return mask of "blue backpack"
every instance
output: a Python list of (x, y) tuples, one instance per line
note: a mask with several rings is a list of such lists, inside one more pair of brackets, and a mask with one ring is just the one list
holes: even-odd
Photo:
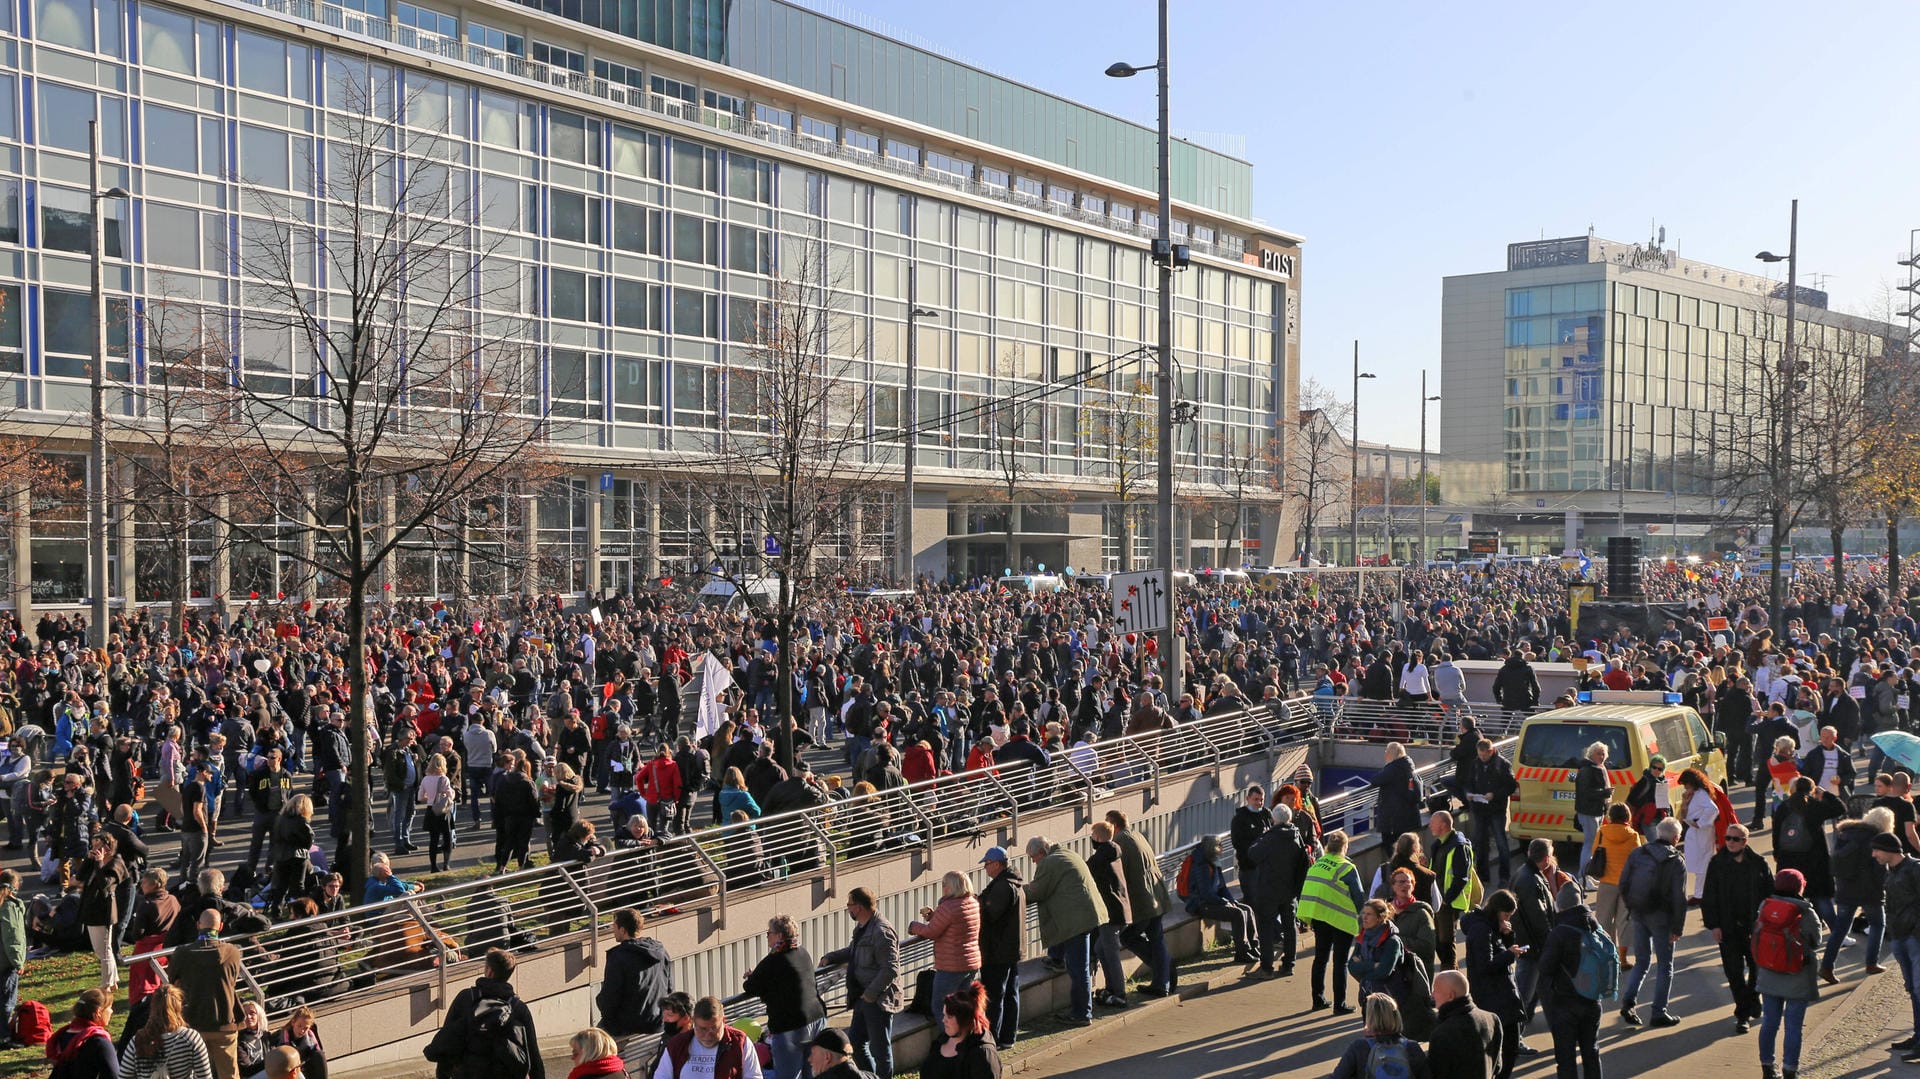
[(1573, 988), (1585, 999), (1599, 1001), (1616, 997), (1618, 992), (1620, 961), (1616, 946), (1605, 931), (1596, 926), (1583, 932), (1577, 968), (1573, 977)]
[(1367, 1079), (1412, 1079), (1413, 1074), (1407, 1040), (1401, 1039), (1389, 1044), (1383, 1044), (1378, 1041), (1370, 1041), (1365, 1074)]

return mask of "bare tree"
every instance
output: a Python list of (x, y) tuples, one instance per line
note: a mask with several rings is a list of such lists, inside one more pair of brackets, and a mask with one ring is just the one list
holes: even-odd
[(1132, 570), (1136, 535), (1144, 504), (1154, 490), (1159, 445), (1156, 392), (1153, 380), (1145, 371), (1143, 359), (1136, 358), (1128, 363), (1118, 363), (1090, 382), (1082, 419), (1082, 442), (1088, 447), (1102, 447), (1095, 463), (1107, 481), (1119, 510), (1121, 527), (1119, 569)]
[(328, 68), (333, 106), (294, 186), (312, 180), (313, 202), (246, 182), (238, 257), (242, 279), (242, 336), (237, 371), (207, 404), (196, 437), (232, 469), (219, 519), (234, 536), (292, 559), (343, 596), (352, 757), (348, 773), (349, 891), (357, 896), (370, 849), (370, 698), (365, 648), (370, 608), (401, 545), (429, 538), (456, 545), (465, 538), (448, 527), (475, 493), (490, 491), (545, 457), (545, 415), (520, 266), (496, 257), (461, 171), (448, 167), (447, 104), (428, 91), (400, 97), (389, 68), (336, 62)]
[(670, 486), (667, 496), (690, 533), (691, 556), (711, 573), (731, 583), (747, 606), (772, 623), (776, 650), (776, 756), (784, 768), (794, 766), (794, 621), (799, 608), (834, 593), (843, 576), (876, 553), (855, 518), (891, 519), (880, 507), (880, 481), (898, 471), (898, 443), (874, 441), (865, 380), (854, 367), (861, 354), (856, 322), (843, 311), (824, 245), (808, 240), (784, 250), (767, 295), (749, 320), (734, 320), (739, 335), (751, 339), (738, 364), (725, 370), (725, 436), (716, 455), (692, 466), (713, 475), (715, 482)]
[(1798, 350), (1806, 386), (1797, 433), (1803, 444), (1805, 477), (1812, 503), (1827, 527), (1833, 554), (1832, 570), (1837, 594), (1846, 590), (1846, 568), (1842, 553), (1846, 528), (1865, 521), (1872, 506), (1868, 484), (1874, 468), (1867, 451), (1874, 429), (1885, 417), (1880, 407), (1881, 387), (1889, 374), (1882, 339), (1854, 328), (1817, 327), (1824, 331), (1820, 342)]
[(1301, 385), (1296, 434), (1279, 470), (1283, 496), (1298, 502), (1300, 509), (1296, 547), (1302, 558), (1319, 558), (1318, 531), (1323, 514), (1342, 499), (1354, 497), (1348, 486), (1348, 458), (1353, 451), (1341, 433), (1351, 416), (1352, 402), (1340, 399), (1329, 388), (1310, 378)]
[(1281, 497), (1279, 444), (1269, 431), (1245, 428), (1226, 428), (1204, 437), (1209, 450), (1200, 455), (1213, 475), (1211, 490), (1186, 497), (1192, 519), (1209, 521), (1218, 536), (1219, 526), (1226, 526), (1228, 546), (1237, 554), (1240, 566), (1246, 563), (1244, 528), (1250, 506), (1278, 503)]

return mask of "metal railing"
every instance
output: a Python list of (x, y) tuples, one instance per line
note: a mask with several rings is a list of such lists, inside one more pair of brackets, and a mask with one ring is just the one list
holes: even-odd
[[(724, 927), (730, 904), (742, 891), (774, 885), (825, 869), (836, 891), (839, 864), (973, 835), (1015, 823), (1021, 813), (1125, 789), (1146, 788), (1158, 804), (1163, 782), (1171, 775), (1205, 769), (1320, 736), (1319, 721), (1308, 700), (1295, 699), (1061, 752), (1040, 768), (1021, 761), (935, 779), (814, 807), (696, 831), (643, 848), (615, 851), (594, 861), (537, 867), (272, 926), (263, 932), (227, 938), (241, 947), (246, 985), (275, 1018), (297, 1005), (405, 991), (425, 980), (437, 982), (444, 1005), (451, 980), (476, 964), (488, 948), (529, 949), (583, 932), (593, 937), (601, 911), (635, 906), (656, 921), (700, 907)], [(166, 956), (171, 949), (131, 956), (128, 965)]]
[[(1044, 198), (1036, 199), (1007, 186), (985, 184), (958, 174), (806, 136), (747, 117), (562, 67), (557, 67), (448, 36), (397, 23), (325, 0), (225, 0), (228, 4), (258, 8), (321, 27), (538, 84), (541, 88), (556, 88), (620, 106), (645, 111), (661, 117), (871, 169), (898, 174), (1138, 238), (1153, 239), (1157, 230)], [(1184, 239), (1193, 251), (1232, 261), (1241, 261), (1246, 241), (1229, 233), (1214, 242)]]
[(1522, 723), (1533, 711), (1503, 709), (1496, 705), (1468, 702), (1443, 704), (1437, 703), (1406, 707), (1395, 702), (1352, 698), (1311, 698), (1325, 735), (1333, 738), (1414, 744), (1449, 745), (1457, 738), (1462, 718), (1471, 717), (1483, 735), (1497, 740), (1517, 733)]

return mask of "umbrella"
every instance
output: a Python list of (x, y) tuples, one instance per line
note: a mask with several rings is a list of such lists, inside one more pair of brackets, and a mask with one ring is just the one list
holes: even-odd
[(1920, 737), (1903, 731), (1887, 731), (1872, 735), (1872, 742), (1885, 753), (1887, 757), (1920, 773)]

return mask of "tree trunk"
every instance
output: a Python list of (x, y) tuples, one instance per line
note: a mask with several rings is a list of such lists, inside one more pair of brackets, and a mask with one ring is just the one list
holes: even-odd
[(190, 504), (183, 498), (175, 502), (179, 509), (175, 534), (170, 540), (173, 544), (175, 586), (170, 607), (170, 622), (172, 635), (177, 640), (182, 632), (191, 586)]
[(1901, 569), (1901, 560), (1898, 529), (1900, 516), (1896, 508), (1889, 507), (1886, 516), (1886, 559), (1889, 602), (1895, 604), (1900, 602), (1904, 594), (1900, 573)]
[[(1832, 570), (1835, 582), (1836, 595), (1844, 595), (1846, 591), (1846, 570), (1843, 553), (1844, 533), (1844, 525), (1837, 524), (1830, 519), (1829, 534), (1833, 555)], [(1831, 518), (1838, 515), (1830, 515)]]
[(346, 776), (347, 832), (344, 863), (345, 889), (350, 903), (364, 895), (364, 883), (368, 879), (372, 821), (371, 758), (374, 747), (369, 724), (371, 705), (366, 646), (366, 590), (375, 569), (365, 564), (364, 511), (357, 470), (350, 461), (343, 481), (346, 489), (345, 520), (349, 593), (346, 608), (347, 662), (349, 678), (348, 722), (351, 752)]
[(1130, 505), (1123, 502), (1121, 518), (1121, 538), (1118, 565), (1121, 572), (1130, 572), (1133, 568), (1134, 540), (1135, 524)]
[(774, 630), (776, 645), (776, 699), (777, 721), (772, 726), (775, 739), (775, 756), (778, 764), (790, 774), (794, 772), (797, 757), (795, 732), (796, 728), (792, 696), (793, 684), (792, 626), (793, 614), (791, 559), (783, 547), (781, 574)]

